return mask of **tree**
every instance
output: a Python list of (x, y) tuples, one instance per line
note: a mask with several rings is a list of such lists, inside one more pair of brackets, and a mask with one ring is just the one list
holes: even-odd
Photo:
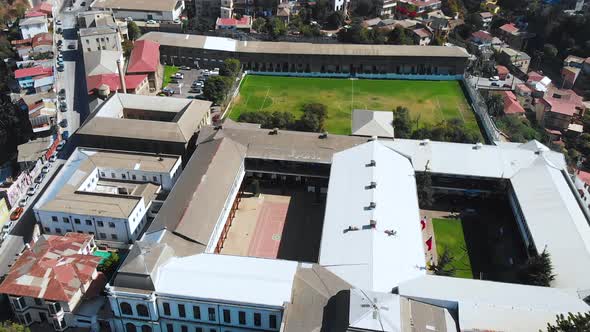
[(410, 116), (409, 111), (406, 107), (398, 106), (393, 112), (393, 120), (392, 124), (394, 128), (394, 136), (397, 138), (410, 138), (412, 133), (412, 125)]
[(544, 56), (549, 58), (553, 58), (557, 56), (558, 55), (558, 51), (556, 47), (554, 45), (547, 43), (548, 44), (544, 44), (543, 48)]
[(9, 321), (5, 321), (0, 323), (0, 332), (30, 332), (30, 329), (21, 324), (16, 323)]
[(530, 285), (550, 287), (551, 282), (555, 279), (555, 274), (553, 274), (553, 267), (551, 262), (550, 255), (545, 248), (542, 253), (533, 255), (527, 259), (526, 263), (522, 266), (519, 275), (519, 281), (524, 284)]
[(220, 70), (220, 75), (229, 77), (234, 78), (239, 74), (241, 66), (240, 61), (234, 58), (227, 58), (226, 60), (225, 58), (223, 65)]
[(345, 19), (343, 13), (339, 11), (333, 11), (327, 18), (327, 22), (328, 26), (335, 29), (335, 28), (339, 28), (343, 24)]
[(266, 31), (266, 21), (264, 18), (258, 17), (252, 24), (252, 29), (259, 33), (265, 33)]
[(135, 22), (131, 21), (130, 20), (127, 24), (128, 33), (129, 39), (133, 41), (134, 40), (138, 39), (142, 34), (142, 33), (140, 29)]
[(327, 115), (327, 108), (324, 104), (316, 103), (305, 104), (302, 108), (304, 113), (299, 122), (299, 130), (305, 131), (318, 132), (324, 131), (324, 125), (325, 119)]
[(578, 313), (574, 314), (569, 312), (567, 318), (562, 314), (557, 315), (557, 319), (555, 325), (548, 323), (547, 326), (547, 332), (575, 332), (590, 331), (590, 313)]
[(442, 251), (442, 252), (437, 258), (437, 263), (429, 266), (429, 270), (432, 271), (435, 275), (444, 276), (452, 276), (455, 274), (456, 268), (451, 265), (454, 259), (454, 257), (451, 252), (449, 248), (445, 246)]
[(231, 86), (231, 80), (227, 77), (219, 75), (210, 77), (205, 83), (203, 90), (204, 97), (209, 100), (216, 104), (221, 104), (225, 99), (226, 95), (228, 91)]
[(497, 94), (490, 94), (486, 99), (486, 104), (488, 111), (488, 113), (492, 116), (499, 116), (503, 114), (504, 108), (504, 103), (503, 98), (501, 95)]
[(29, 141), (33, 135), (32, 127), (26, 110), (20, 109), (17, 105), (13, 104), (7, 95), (2, 95), (0, 98), (0, 148), (0, 164), (12, 159), (16, 161), (18, 145), (23, 144)]
[(430, 207), (434, 202), (434, 195), (432, 187), (432, 181), (430, 173), (426, 168), (423, 172), (417, 172), (415, 173), (418, 198), (420, 207)]
[(388, 41), (390, 44), (401, 45), (413, 45), (414, 41), (412, 37), (407, 34), (406, 29), (402, 27), (396, 27), (395, 29), (391, 30), (388, 37)]
[(254, 196), (257, 197), (259, 196), (261, 191), (260, 188), (260, 184), (258, 179), (253, 179), (251, 183), (251, 190)]
[(287, 31), (287, 27), (283, 21), (276, 17), (273, 18), (267, 21), (266, 26), (266, 30), (272, 39), (276, 39), (280, 36), (285, 35)]
[(128, 59), (134, 46), (132, 41), (128, 40), (124, 40), (122, 43), (123, 53), (125, 58)]
[(120, 257), (117, 252), (111, 252), (111, 254), (98, 268), (99, 271), (110, 274), (111, 273), (115, 271), (120, 260)]

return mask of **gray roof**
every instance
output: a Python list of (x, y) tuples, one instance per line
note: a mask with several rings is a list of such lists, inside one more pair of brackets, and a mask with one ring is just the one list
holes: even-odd
[(169, 46), (187, 48), (195, 48), (233, 52), (254, 53), (283, 54), (322, 55), (380, 56), (408, 56), (441, 57), (468, 58), (469, 54), (463, 49), (458, 47), (436, 46), (385, 45), (336, 44), (320, 44), (289, 42), (240, 41), (229, 38), (159, 32), (149, 32), (140, 38), (154, 41), (163, 46)]
[(230, 139), (222, 139), (200, 143), (170, 194), (149, 229), (147, 233), (157, 232), (165, 228), (203, 246), (203, 251), (208, 244), (214, 229), (222, 213), (232, 187), (243, 166), (246, 148)]
[(19, 26), (31, 25), (38, 24), (47, 23), (47, 17), (45, 16), (38, 16), (34, 17), (26, 18), (20, 20), (19, 22)]
[(374, 136), (392, 138), (394, 137), (394, 129), (392, 124), (393, 120), (393, 113), (389, 111), (379, 111), (355, 109), (352, 113), (352, 135), (363, 136)]
[(85, 52), (84, 55), (84, 61), (86, 76), (91, 76), (103, 74), (118, 74), (117, 60), (121, 59), (121, 52), (117, 51), (112, 51), (103, 50), (99, 51)]
[(150, 11), (171, 11), (175, 8), (176, 4), (179, 0), (110, 0), (96, 0), (90, 5), (93, 9), (97, 8), (119, 10), (127, 10)]

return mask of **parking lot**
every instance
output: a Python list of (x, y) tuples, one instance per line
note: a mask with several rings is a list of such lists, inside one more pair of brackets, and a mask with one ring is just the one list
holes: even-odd
[(194, 92), (191, 92), (191, 86), (193, 82), (201, 78), (205, 77), (203, 74), (206, 69), (194, 69), (186, 70), (180, 69), (178, 72), (183, 74), (185, 76), (181, 79), (175, 79), (167, 85), (167, 88), (172, 89), (176, 92), (171, 97), (184, 98), (194, 98), (202, 94), (198, 94)]

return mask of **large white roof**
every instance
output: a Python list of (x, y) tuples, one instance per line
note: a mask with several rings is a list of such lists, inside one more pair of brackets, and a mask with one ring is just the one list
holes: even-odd
[[(421, 232), (414, 171), (408, 159), (385, 146), (380, 141), (372, 141), (335, 154), (333, 158), (320, 251), (319, 263), (355, 287), (373, 291), (390, 292), (399, 282), (424, 275), (425, 259)], [(376, 228), (370, 228), (370, 220), (376, 220)], [(367, 166), (371, 160), (375, 161), (376, 167)], [(394, 231), (396, 235), (388, 235), (385, 231)], [(369, 209), (371, 202), (376, 204), (375, 208)], [(376, 188), (368, 188), (375, 181)], [(346, 230), (351, 226), (359, 230)]]
[(461, 331), (534, 331), (545, 330), (548, 322), (555, 322), (557, 314), (572, 312), (587, 312), (590, 307), (576, 296), (559, 289), (547, 287), (541, 287), (486, 281), (428, 275), (401, 283), (399, 287), (399, 295), (425, 300), (427, 302), (457, 308)]
[(298, 263), (293, 261), (277, 260), (214, 254), (199, 254), (186, 257), (173, 257), (169, 261), (159, 268), (158, 275), (155, 285), (156, 292), (161, 295), (174, 295), (227, 302), (244, 303), (277, 307), (283, 307), (284, 302), (290, 302), (293, 282)]
[(590, 296), (590, 279), (587, 274), (581, 271), (590, 271), (590, 227), (581, 207), (577, 200), (567, 179), (568, 175), (564, 170), (553, 165), (540, 155), (530, 167), (523, 169), (511, 178), (512, 185), (537, 251), (541, 252), (546, 248), (550, 254), (556, 277), (552, 285), (553, 287), (577, 289), (582, 297)]

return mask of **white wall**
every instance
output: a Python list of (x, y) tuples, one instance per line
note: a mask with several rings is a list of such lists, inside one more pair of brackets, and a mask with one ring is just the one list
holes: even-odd
[(121, 39), (118, 31), (113, 31), (112, 33), (104, 34), (100, 34), (88, 36), (80, 36), (81, 45), (83, 52), (98, 51), (103, 50), (118, 51), (122, 52)]
[(23, 39), (26, 39), (31, 38), (40, 33), (47, 33), (48, 31), (48, 27), (47, 23), (42, 23), (38, 24), (34, 24), (22, 26), (20, 28)]
[(184, 1), (182, 1), (181, 6), (174, 10), (164, 11), (163, 12), (157, 11), (142, 11), (120, 10), (113, 7), (113, 13), (114, 17), (120, 19), (124, 19), (130, 16), (133, 20), (142, 21), (146, 21), (151, 19), (158, 21), (172, 21), (179, 18), (181, 14), (185, 7)]

